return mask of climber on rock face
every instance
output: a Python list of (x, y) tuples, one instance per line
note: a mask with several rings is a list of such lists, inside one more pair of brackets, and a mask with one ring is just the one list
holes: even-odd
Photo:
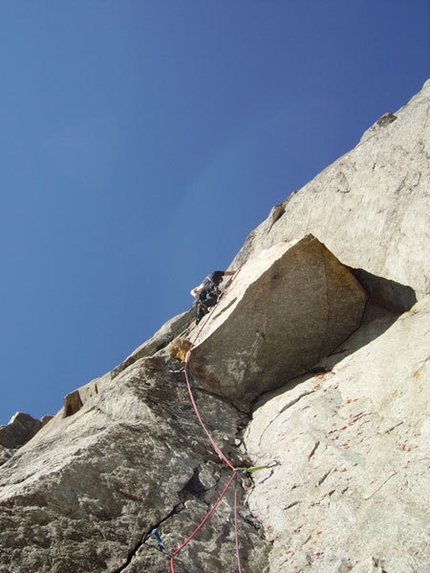
[(234, 275), (236, 271), (214, 271), (209, 274), (199, 286), (194, 288), (190, 292), (191, 296), (193, 296), (195, 300), (194, 305), (196, 309), (196, 324), (198, 324), (205, 314), (209, 313), (209, 308), (213, 306), (217, 303), (220, 293), (219, 286), (223, 280), (224, 276), (230, 276)]

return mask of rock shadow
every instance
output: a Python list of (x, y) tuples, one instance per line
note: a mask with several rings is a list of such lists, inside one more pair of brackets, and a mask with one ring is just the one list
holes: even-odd
[(362, 269), (349, 269), (369, 295), (364, 311), (360, 327), (333, 352), (319, 363), (328, 370), (345, 357), (371, 342), (383, 334), (387, 329), (391, 327), (402, 314), (410, 310), (417, 302), (416, 293), (411, 287), (370, 273)]
[[(415, 291), (410, 287), (385, 278), (374, 275), (362, 269), (348, 268), (369, 295), (369, 299), (367, 305), (393, 315), (399, 315), (411, 309), (417, 301)], [(365, 309), (367, 314), (369, 309)]]

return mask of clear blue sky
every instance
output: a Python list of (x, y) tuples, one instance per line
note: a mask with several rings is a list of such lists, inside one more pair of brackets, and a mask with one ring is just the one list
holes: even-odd
[(189, 291), (211, 270), (227, 267), (250, 231), (266, 217), (271, 208), (356, 144), (364, 131), (386, 111), (396, 111), (416, 93), (429, 76), (429, 0), (2, 0), (0, 7), (1, 80), (0, 101), (1, 166), (0, 255), (0, 352), (2, 396), (0, 404), (0, 424), (5, 424), (17, 410), (37, 417), (60, 410), (64, 395), (112, 369), (166, 321), (191, 306)]

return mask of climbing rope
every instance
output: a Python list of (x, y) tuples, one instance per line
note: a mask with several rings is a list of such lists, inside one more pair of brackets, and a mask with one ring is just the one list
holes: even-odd
[[(224, 488), (222, 492), (214, 504), (206, 515), (200, 523), (195, 529), (192, 533), (173, 554), (170, 558), (170, 563), (171, 573), (175, 573), (174, 560), (203, 527), (215, 510), (227, 492), (230, 487), (232, 483), (236, 478), (237, 474), (237, 469), (232, 474), (228, 482)], [(239, 573), (241, 572), (240, 560), (238, 563)]]
[[(228, 466), (233, 473), (217, 500), (200, 523), (186, 540), (174, 552), (170, 557), (170, 567), (171, 573), (175, 573), (174, 560), (203, 527), (214, 512), (217, 507), (226, 494), (233, 482), (235, 483), (234, 494), (234, 518), (235, 536), (236, 556), (238, 568), (238, 573), (242, 573), (240, 558), (238, 532), (237, 488), (237, 477), (238, 471), (225, 455), (216, 443), (206, 426), (203, 420), (197, 405), (192, 389), (188, 373), (188, 366), (192, 349), (195, 345), (210, 315), (217, 306), (216, 304), (209, 314), (205, 315), (200, 324), (195, 337), (187, 354), (184, 364), (184, 374), (190, 399), (199, 422), (208, 438), (213, 448), (223, 462)], [(225, 293), (232, 280), (231, 278), (218, 299), (217, 305)], [(240, 267), (234, 276), (240, 271)]]
[(197, 417), (211, 444), (213, 448), (216, 452), (222, 461), (234, 472), (235, 468), (215, 442), (207, 428), (202, 418), (193, 394), (188, 374), (188, 362), (190, 354), (189, 350), (185, 364), (184, 371), (185, 378), (190, 399)]
[[(238, 527), (237, 478), (239, 471), (252, 472), (264, 469), (268, 469), (280, 464), (276, 460), (270, 464), (262, 466), (246, 467), (242, 467), (236, 468), (228, 459), (216, 443), (206, 426), (199, 411), (192, 389), (188, 373), (188, 366), (192, 350), (196, 343), (208, 319), (217, 305), (216, 304), (206, 316), (200, 321), (198, 329), (185, 358), (184, 366), (183, 370), (190, 399), (199, 422), (209, 440), (211, 445), (221, 460), (232, 472), (230, 478), (216, 501), (200, 523), (186, 540), (170, 555), (168, 554), (170, 562), (170, 572), (175, 573), (175, 568), (174, 563), (175, 559), (181, 552), (194, 538), (207, 522), (234, 482), (234, 500), (233, 509), (234, 515), (235, 545), (237, 565), (237, 573), (242, 573), (240, 554)], [(225, 294), (231, 282), (241, 269), (243, 265), (241, 265), (233, 277), (229, 280), (218, 299), (217, 304)], [(159, 548), (162, 543), (161, 539), (156, 537)]]

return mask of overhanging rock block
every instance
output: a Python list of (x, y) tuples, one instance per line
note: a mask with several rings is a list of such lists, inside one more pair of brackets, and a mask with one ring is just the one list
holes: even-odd
[(295, 243), (278, 243), (244, 265), (208, 319), (191, 353), (189, 365), (203, 387), (227, 398), (242, 409), (249, 409), (252, 401), (264, 392), (281, 386), (291, 379), (307, 371), (322, 358), (328, 355), (359, 327), (367, 298), (367, 294), (349, 270), (320, 242), (311, 234)]

